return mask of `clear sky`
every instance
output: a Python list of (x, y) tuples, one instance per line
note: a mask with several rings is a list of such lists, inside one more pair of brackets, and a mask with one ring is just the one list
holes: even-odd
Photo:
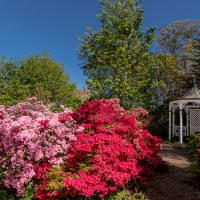
[[(81, 62), (75, 53), (80, 42), (76, 39), (76, 35), (80, 36), (80, 37), (84, 35), (86, 26), (91, 26), (93, 30), (99, 30), (101, 25), (98, 21), (96, 14), (100, 13), (100, 5), (99, 0), (0, 0), (0, 17), (1, 21), (0, 44), (0, 55), (5, 55), (7, 59), (14, 57), (20, 58), (24, 56), (28, 57), (31, 53), (36, 54), (40, 52), (47, 52), (56, 60), (62, 63), (64, 63), (65, 71), (70, 74), (70, 79), (74, 82), (76, 82), (79, 89), (86, 87), (83, 72), (78, 65)], [(195, 20), (200, 19), (200, 0), (143, 0), (141, 4), (145, 10), (143, 28), (148, 28), (152, 26), (156, 26), (160, 28), (178, 20), (186, 20), (184, 19)]]

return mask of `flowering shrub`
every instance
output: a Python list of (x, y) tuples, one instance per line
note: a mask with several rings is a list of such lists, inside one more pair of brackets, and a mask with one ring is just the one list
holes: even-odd
[(25, 102), (7, 108), (4, 106), (0, 106), (0, 171), (3, 175), (3, 184), (8, 188), (13, 188), (17, 190), (17, 196), (23, 196), (27, 184), (31, 181), (42, 164), (44, 162), (48, 161), (49, 165), (58, 166), (62, 163), (66, 156), (66, 150), (71, 140), (76, 140), (74, 133), (77, 130), (84, 130), (80, 127), (77, 127), (73, 118), (69, 116), (62, 121), (62, 116), (72, 113), (71, 109), (68, 108), (64, 109), (63, 113), (53, 113), (46, 108), (43, 104), (39, 102), (34, 98), (30, 98)]
[(161, 164), (162, 160), (158, 155), (158, 152), (161, 148), (161, 139), (153, 136), (146, 130), (142, 129), (137, 120), (140, 114), (144, 114), (147, 112), (140, 108), (136, 110), (126, 111), (118, 105), (118, 101), (116, 99), (108, 101), (102, 100), (87, 102), (85, 104), (78, 108), (76, 112), (63, 116), (63, 119), (72, 116), (77, 123), (84, 126), (84, 131), (76, 131), (77, 141), (70, 141), (70, 145), (67, 149), (67, 154), (65, 164), (59, 167), (48, 168), (47, 170), (39, 172), (39, 176), (43, 177), (40, 181), (40, 185), (37, 191), (36, 198), (43, 199), (58, 197), (72, 196), (75, 197), (79, 195), (90, 197), (97, 194), (102, 197), (123, 187), (131, 180), (138, 182), (144, 183), (145, 179), (147, 181), (148, 176), (154, 172), (155, 168)]

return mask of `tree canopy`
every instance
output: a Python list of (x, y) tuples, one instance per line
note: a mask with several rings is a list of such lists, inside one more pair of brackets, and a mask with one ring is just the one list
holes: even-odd
[(83, 61), (81, 67), (87, 77), (86, 82), (90, 91), (91, 98), (96, 99), (103, 98), (107, 99), (115, 97), (120, 98), (120, 103), (124, 108), (129, 108), (135, 104), (146, 105), (151, 101), (152, 96), (149, 92), (149, 88), (153, 83), (153, 79), (148, 75), (153, 68), (151, 55), (149, 54), (149, 50), (154, 38), (154, 33), (155, 27), (151, 27), (144, 32), (141, 28), (143, 21), (143, 9), (138, 3), (142, 1), (124, 0), (99, 0), (102, 6), (101, 11), (97, 16), (102, 25), (101, 29), (98, 31), (92, 31), (92, 28), (88, 27), (84, 36), (80, 38), (81, 44), (79, 45), (78, 52), (79, 59)]
[(191, 62), (192, 66), (192, 70), (194, 73), (195, 74), (199, 74), (200, 72), (200, 38), (195, 38), (193, 41), (192, 47), (189, 52), (190, 53), (188, 53), (190, 57), (189, 59)]
[(21, 101), (24, 101), (26, 98), (35, 96), (36, 98), (52, 108), (57, 109), (61, 104), (68, 107), (72, 107), (74, 110), (81, 103), (81, 99), (77, 95), (76, 88), (76, 84), (71, 81), (68, 74), (65, 73), (63, 66), (60, 62), (55, 61), (46, 53), (38, 55), (31, 55), (27, 58), (25, 57), (21, 59), (14, 59), (12, 58), (8, 60), (4, 57), (1, 58), (0, 75), (0, 104), (7, 105), (13, 105)]
[(157, 43), (157, 49), (156, 60), (158, 61), (157, 65), (160, 72), (165, 72), (159, 77), (162, 81), (165, 86), (158, 91), (164, 92), (162, 95), (163, 100), (180, 98), (186, 91), (190, 86), (191, 74), (199, 74), (199, 59), (200, 53), (199, 49), (200, 31), (200, 20), (192, 20), (194, 21), (186, 20), (178, 20), (180, 21), (175, 21), (168, 25), (160, 29), (159, 29), (158, 33), (155, 38)]

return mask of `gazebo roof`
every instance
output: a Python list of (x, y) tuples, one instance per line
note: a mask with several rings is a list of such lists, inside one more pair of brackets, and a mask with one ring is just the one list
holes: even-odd
[(181, 99), (196, 99), (200, 98), (200, 89), (196, 88), (193, 88), (189, 90)]
[(195, 76), (192, 76), (192, 83), (191, 88), (188, 92), (184, 94), (185, 95), (181, 97), (180, 100), (189, 99), (200, 99), (200, 90), (197, 85), (196, 83), (196, 79)]
[(191, 107), (194, 105), (186, 105), (189, 103), (194, 103), (199, 106), (200, 106), (200, 90), (197, 85), (196, 83), (196, 79), (194, 75), (192, 78), (192, 82), (191, 89), (180, 98), (175, 100), (170, 101), (169, 104), (169, 109), (171, 109), (171, 107), (176, 105), (178, 107), (181, 109), (184, 107)]

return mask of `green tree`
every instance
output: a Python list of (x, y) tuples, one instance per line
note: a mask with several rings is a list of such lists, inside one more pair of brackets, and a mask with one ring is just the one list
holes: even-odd
[(87, 77), (86, 82), (90, 91), (90, 95), (92, 99), (96, 99), (103, 98), (107, 99), (112, 98), (119, 98), (122, 106), (126, 108), (129, 108), (135, 104), (140, 104), (145, 107), (146, 103), (150, 101), (152, 98), (149, 88), (152, 84), (152, 80), (148, 73), (155, 67), (151, 64), (152, 58), (149, 53), (149, 49), (154, 39), (154, 27), (150, 28), (145, 32), (140, 28), (143, 22), (143, 10), (139, 4), (142, 1), (124, 0), (99, 0), (102, 6), (101, 11), (97, 16), (102, 25), (101, 29), (98, 31), (92, 31), (92, 29), (88, 27), (84, 36), (80, 38), (81, 42), (78, 49), (78, 53), (79, 59), (83, 61), (81, 67), (84, 71), (84, 73)]
[(190, 58), (189, 60), (191, 61), (194, 74), (199, 74), (200, 72), (200, 38), (196, 38), (198, 39), (195, 39), (194, 38), (192, 47), (189, 52)]
[[(160, 54), (160, 55), (157, 56), (156, 54), (155, 58), (156, 62), (157, 70), (154, 71), (154, 76), (156, 80), (156, 82), (160, 83), (159, 87), (155, 88), (154, 92), (154, 96), (155, 96), (159, 106), (159, 104), (163, 104), (169, 97), (169, 95), (171, 100), (172, 96), (174, 97), (172, 98), (177, 98), (177, 91), (174, 90), (174, 88), (178, 89), (177, 86), (182, 86), (182, 84), (180, 84), (180, 81), (182, 77), (182, 73), (177, 66), (178, 66), (178, 56), (174, 55), (176, 56), (165, 55)], [(180, 88), (179, 89), (181, 92)]]
[(200, 39), (200, 20), (192, 20), (194, 21), (186, 20), (178, 20), (180, 21), (175, 21), (170, 24), (169, 25), (162, 28), (161, 28), (156, 36), (156, 40), (158, 47), (157, 51), (162, 54), (173, 56), (178, 56), (178, 60), (179, 62), (177, 66), (181, 70), (185, 70), (186, 73), (188, 70), (192, 70), (192, 64), (190, 61), (191, 53), (190, 55), (191, 50), (196, 42), (197, 39)]
[(12, 105), (25, 100), (26, 98), (35, 96), (39, 100), (53, 109), (58, 109), (61, 104), (68, 107), (72, 107), (74, 109), (81, 104), (81, 99), (77, 95), (76, 84), (70, 81), (69, 74), (65, 74), (65, 72), (62, 63), (56, 61), (46, 53), (38, 55), (31, 55), (27, 58), (6, 60), (5, 58), (1, 58), (0, 77), (0, 82), (1, 86), (0, 91), (0, 104), (8, 105)]
[[(158, 72), (157, 78), (158, 77), (162, 80), (164, 84), (163, 88), (158, 91), (163, 92), (162, 97), (164, 101), (179, 98), (190, 88), (191, 78), (191, 74), (199, 73), (199, 62), (198, 64), (199, 56), (199, 44), (198, 42), (200, 38), (200, 20), (192, 20), (194, 21), (186, 20), (178, 20), (180, 21), (175, 21), (168, 25), (161, 28), (155, 38), (157, 43), (157, 54), (160, 55), (156, 57), (157, 62)], [(159, 73), (162, 72), (162, 74)]]

